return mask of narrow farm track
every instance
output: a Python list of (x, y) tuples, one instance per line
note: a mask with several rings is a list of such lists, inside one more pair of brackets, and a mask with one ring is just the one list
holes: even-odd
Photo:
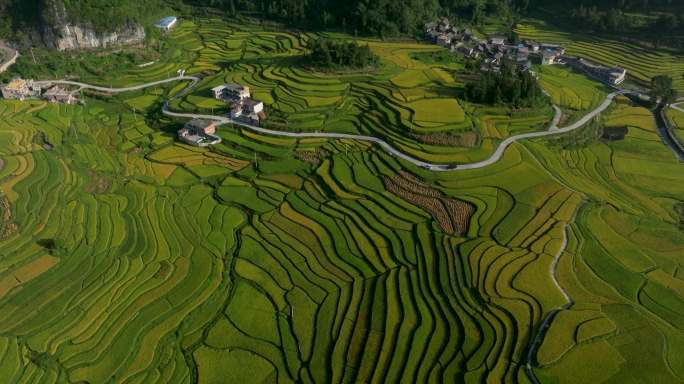
[(77, 86), (81, 89), (89, 89), (103, 92), (120, 93), (139, 90), (177, 81), (192, 81), (191, 85), (163, 105), (163, 113), (169, 116), (184, 118), (195, 118), (215, 120), (219, 125), (232, 124), (246, 128), (256, 132), (269, 135), (293, 138), (319, 138), (356, 140), (370, 142), (378, 145), (392, 155), (420, 167), (433, 171), (447, 171), (477, 169), (492, 165), (500, 160), (509, 146), (520, 140), (550, 136), (570, 132), (582, 127), (610, 106), (616, 96), (628, 93), (630, 91), (618, 90), (608, 95), (603, 103), (576, 122), (566, 127), (557, 127), (563, 113), (558, 107), (554, 105), (555, 115), (548, 130), (514, 135), (501, 142), (495, 151), (488, 159), (478, 162), (463, 164), (435, 164), (420, 160), (398, 150), (384, 140), (373, 136), (338, 133), (310, 132), (286, 132), (268, 129), (236, 121), (223, 116), (173, 112), (168, 109), (169, 101), (187, 94), (197, 85), (200, 79), (193, 76), (179, 76), (167, 79), (129, 87), (117, 88), (112, 88), (65, 80), (43, 81), (36, 82), (41, 85), (57, 84)]

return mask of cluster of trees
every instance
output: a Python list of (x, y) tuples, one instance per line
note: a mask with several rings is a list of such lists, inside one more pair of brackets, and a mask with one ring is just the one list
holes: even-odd
[(486, 104), (505, 104), (517, 108), (537, 107), (546, 103), (546, 98), (536, 80), (531, 73), (511, 63), (505, 61), (497, 71), (492, 68), (481, 68), (475, 69), (476, 79), (466, 84), (465, 91), (466, 100)]
[(653, 100), (660, 100), (664, 104), (668, 104), (673, 102), (677, 100), (678, 93), (673, 87), (673, 81), (671, 77), (666, 75), (660, 75), (652, 78), (651, 83), (651, 88), (650, 95)]
[(323, 38), (320, 38), (313, 41), (310, 45), (310, 52), (308, 56), (308, 62), (312, 65), (321, 68), (331, 69), (350, 68), (362, 68), (371, 66), (375, 66), (378, 62), (378, 58), (367, 45), (360, 45), (353, 41), (341, 41)]

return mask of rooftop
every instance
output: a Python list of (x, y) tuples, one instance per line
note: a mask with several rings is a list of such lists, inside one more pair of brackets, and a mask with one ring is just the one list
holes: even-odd
[(235, 83), (229, 83), (222, 86), (223, 87), (226, 89), (237, 91), (239, 91), (244, 89), (246, 88), (242, 85)]
[(69, 91), (57, 85), (55, 85), (44, 93), (45, 96), (54, 96), (69, 95), (70, 93)]
[(243, 100), (243, 104), (246, 106), (255, 106), (261, 104), (262, 102), (260, 101), (247, 98)]
[(214, 123), (213, 121), (212, 121), (200, 119), (193, 119), (186, 124), (186, 126), (201, 130), (208, 127), (215, 124)]
[(160, 20), (156, 23), (155, 24), (156, 27), (161, 28), (167, 28), (177, 21), (177, 17), (175, 16), (169, 16)]
[(6, 89), (13, 90), (17, 90), (22, 89), (28, 85), (26, 80), (16, 78), (12, 80), (5, 86)]

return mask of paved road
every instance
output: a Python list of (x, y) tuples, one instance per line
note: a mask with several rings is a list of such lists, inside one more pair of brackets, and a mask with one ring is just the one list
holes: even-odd
[(671, 104), (670, 107), (674, 109), (684, 113), (684, 107), (680, 107), (680, 105), (684, 105), (684, 102), (678, 102), (680, 103)]
[(613, 100), (618, 95), (628, 93), (628, 91), (618, 90), (608, 95), (602, 104), (576, 122), (566, 127), (558, 127), (562, 114), (561, 109), (554, 105), (555, 115), (548, 130), (516, 135), (510, 137), (501, 142), (493, 154), (487, 160), (465, 164), (434, 164), (417, 159), (398, 150), (382, 139), (371, 136), (340, 133), (308, 132), (289, 132), (272, 130), (236, 121), (224, 116), (171, 112), (169, 108), (169, 102), (187, 93), (199, 83), (199, 78), (192, 76), (179, 76), (171, 78), (130, 87), (116, 88), (107, 87), (66, 80), (40, 81), (36, 83), (45, 86), (56, 84), (77, 86), (83, 89), (90, 89), (103, 92), (118, 93), (140, 90), (176, 81), (192, 81), (191, 85), (164, 104), (163, 113), (169, 116), (184, 118), (196, 118), (214, 120), (220, 125), (227, 124), (232, 124), (246, 128), (256, 132), (270, 135), (297, 138), (320, 138), (357, 140), (375, 143), (393, 156), (407, 161), (422, 168), (434, 171), (447, 171), (483, 168), (499, 161), (508, 147), (512, 144), (520, 140), (543, 137), (565, 133), (578, 129), (609, 107)]
[(112, 93), (120, 93), (140, 90), (172, 82), (181, 81), (192, 81), (191, 88), (201, 79), (193, 76), (179, 76), (167, 79), (129, 87), (115, 88), (99, 86), (73, 81), (63, 80), (54, 80), (36, 81), (35, 84), (45, 87), (52, 85), (70, 85), (79, 87), (81, 89), (90, 89), (103, 92)]

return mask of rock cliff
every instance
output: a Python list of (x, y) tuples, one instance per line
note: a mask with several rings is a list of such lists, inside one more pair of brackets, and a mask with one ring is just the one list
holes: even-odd
[(48, 47), (55, 48), (59, 50), (90, 49), (142, 42), (146, 36), (144, 28), (139, 24), (130, 20), (112, 31), (98, 31), (88, 23), (74, 23), (69, 20), (64, 4), (61, 0), (48, 0), (44, 1), (42, 37), (44, 42)]

